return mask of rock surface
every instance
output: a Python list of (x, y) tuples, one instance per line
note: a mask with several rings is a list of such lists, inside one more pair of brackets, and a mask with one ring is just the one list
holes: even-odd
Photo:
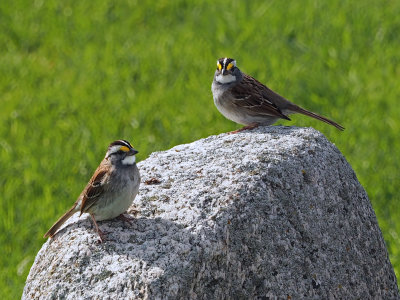
[(141, 189), (133, 205), (139, 211), (132, 227), (117, 220), (100, 222), (100, 228), (108, 233), (109, 241), (99, 244), (88, 217), (73, 217), (52, 240), (46, 242), (36, 257), (25, 286), (23, 298), (66, 299), (334, 299), (398, 299), (399, 295), (395, 277), (375, 215), (367, 195), (350, 166), (338, 150), (320, 133), (310, 128), (279, 127), (263, 127), (234, 135), (222, 134), (153, 154), (138, 165), (142, 175)]

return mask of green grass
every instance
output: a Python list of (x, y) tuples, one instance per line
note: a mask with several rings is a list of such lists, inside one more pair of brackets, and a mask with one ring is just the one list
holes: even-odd
[(167, 149), (172, 146), (234, 129), (240, 126), (225, 119), (214, 107), (210, 87), (217, 57), (228, 56), (236, 58), (239, 67), (296, 103), (332, 118), (346, 127), (344, 132), (304, 116), (294, 116), (292, 122), (280, 122), (286, 125), (311, 126), (323, 132), (345, 155), (368, 193), (378, 218), (396, 273), (400, 277), (400, 183), (400, 104), (400, 1), (322, 1), (232, 1), (221, 3), (209, 0), (199, 4), (195, 1), (32, 1), (0, 1), (0, 171), (0, 254), (0, 299), (14, 299), (20, 297), (27, 274), (37, 252), (45, 241), (42, 236), (59, 215), (73, 203), (104, 155), (108, 142), (125, 137), (140, 151), (139, 159), (143, 161), (151, 152)]

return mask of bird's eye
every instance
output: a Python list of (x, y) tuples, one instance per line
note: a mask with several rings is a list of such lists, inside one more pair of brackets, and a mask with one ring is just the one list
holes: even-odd
[(217, 64), (217, 68), (220, 72), (222, 68), (222, 65), (219, 63)]
[(225, 68), (228, 70), (232, 69), (234, 65), (232, 64), (234, 63), (229, 63), (227, 67)]

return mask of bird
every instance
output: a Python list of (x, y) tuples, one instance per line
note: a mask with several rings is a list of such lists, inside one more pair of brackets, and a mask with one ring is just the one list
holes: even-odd
[(122, 220), (129, 222), (131, 219), (123, 215), (132, 203), (138, 192), (140, 181), (140, 174), (136, 164), (136, 159), (135, 155), (139, 152), (126, 140), (116, 140), (109, 145), (105, 156), (89, 181), (71, 208), (55, 222), (53, 226), (45, 233), (44, 238), (53, 237), (61, 226), (76, 212), (80, 212), (80, 216), (84, 213), (89, 213), (102, 244), (106, 237), (100, 229), (96, 221), (109, 220), (117, 217)]
[(252, 77), (242, 72), (236, 65), (236, 59), (225, 57), (217, 60), (217, 68), (215, 72), (211, 88), (215, 105), (222, 115), (228, 119), (245, 126), (230, 133), (236, 133), (244, 130), (256, 128), (261, 125), (270, 125), (281, 119), (290, 120), (288, 115), (296, 113), (302, 114), (311, 117), (329, 124), (340, 130), (344, 130), (344, 127), (333, 121), (325, 117), (305, 109), (291, 102), (273, 91)]

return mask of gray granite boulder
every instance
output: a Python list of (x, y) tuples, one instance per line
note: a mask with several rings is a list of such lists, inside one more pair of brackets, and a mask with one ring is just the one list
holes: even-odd
[(100, 222), (100, 228), (108, 233), (109, 241), (100, 244), (87, 216), (71, 218), (53, 239), (45, 243), (36, 258), (26, 282), (23, 298), (66, 299), (319, 299), (400, 299), (396, 280), (371, 203), (351, 167), (336, 147), (314, 128), (276, 127), (261, 128), (232, 135), (224, 134), (177, 146), (167, 151), (154, 153), (139, 164), (142, 180), (139, 196), (134, 200), (134, 207), (138, 212), (132, 227), (118, 220)]

